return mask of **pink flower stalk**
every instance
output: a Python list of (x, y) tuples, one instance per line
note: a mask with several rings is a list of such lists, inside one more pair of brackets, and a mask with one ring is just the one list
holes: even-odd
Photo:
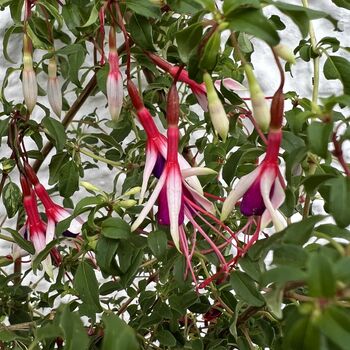
[[(26, 178), (21, 174), (21, 185), (23, 193), (23, 205), (27, 215), (27, 226), (29, 233), (30, 239), (33, 244), (35, 249), (36, 255), (46, 248), (46, 244), (46, 224), (42, 221), (38, 211), (36, 199), (34, 192), (31, 189)], [(53, 278), (52, 264), (50, 255), (48, 255), (42, 263), (44, 269), (49, 276)]]
[[(204, 112), (208, 112), (208, 105), (207, 92), (206, 87), (204, 82), (200, 84), (190, 78), (188, 72), (184, 69), (182, 69), (177, 79), (187, 84), (191, 89), (193, 93), (196, 97), (199, 104), (202, 108)], [(151, 52), (146, 52), (147, 56), (159, 67), (170, 74), (174, 79), (178, 74), (180, 67), (173, 65)], [(236, 81), (230, 78), (226, 78), (221, 81), (225, 87), (231, 90), (246, 90), (246, 88), (242, 85)], [(220, 88), (221, 80), (216, 80), (214, 84), (218, 89)]]
[[(54, 239), (55, 231), (56, 224), (62, 221), (71, 216), (71, 213), (62, 207), (53, 202), (45, 188), (39, 181), (37, 176), (34, 171), (28, 163), (25, 163), (24, 165), (26, 173), (30, 182), (33, 184), (35, 192), (38, 196), (44, 207), (47, 218), (46, 237), (46, 242), (49, 243)], [(72, 219), (68, 228), (63, 234), (64, 236), (69, 237), (76, 237), (81, 231), (83, 221), (78, 217)]]
[(37, 83), (36, 76), (33, 67), (32, 50), (32, 46), (31, 41), (28, 35), (24, 33), (23, 48), (23, 67), (22, 76), (23, 94), (26, 105), (29, 113), (31, 113), (35, 106), (37, 101), (38, 88)]
[(109, 54), (108, 58), (109, 62), (109, 73), (107, 79), (107, 88), (106, 86), (108, 105), (110, 114), (113, 120), (118, 120), (123, 103), (123, 81), (121, 73), (119, 67), (119, 58), (118, 53), (116, 47), (116, 41), (115, 28), (111, 25), (109, 33)]
[(60, 118), (62, 110), (62, 93), (59, 81), (57, 75), (57, 68), (56, 59), (57, 58), (53, 57), (49, 59), (48, 70), (48, 78), (49, 76), (47, 87), (47, 93), (50, 105), (55, 114)]

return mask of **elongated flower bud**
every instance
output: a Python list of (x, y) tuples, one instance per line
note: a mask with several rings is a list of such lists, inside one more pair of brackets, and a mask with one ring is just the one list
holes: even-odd
[(269, 108), (264, 95), (255, 77), (252, 69), (250, 65), (245, 65), (244, 69), (248, 80), (249, 88), (250, 92), (253, 111), (253, 116), (261, 130), (264, 132), (268, 130), (271, 118)]
[(107, 86), (106, 86), (108, 105), (110, 114), (113, 120), (118, 120), (123, 103), (123, 82), (121, 73), (119, 67), (119, 58), (118, 53), (116, 47), (116, 40), (115, 31), (114, 27), (111, 27), (109, 33), (109, 54), (108, 58), (109, 62), (109, 73), (107, 79)]
[(208, 101), (208, 105), (210, 117), (215, 131), (219, 134), (224, 142), (226, 139), (228, 134), (229, 128), (229, 121), (223, 106), (218, 96), (213, 83), (211, 77), (208, 73), (204, 73), (203, 79), (205, 83), (206, 87)]
[(53, 57), (49, 60), (48, 69), (48, 76), (47, 93), (50, 105), (55, 114), (60, 118), (62, 109), (62, 93), (59, 81), (57, 75), (57, 66), (55, 57)]
[(30, 38), (24, 33), (23, 52), (23, 70), (22, 74), (23, 94), (26, 105), (29, 113), (31, 113), (35, 106), (37, 101), (37, 97), (38, 91), (36, 76), (33, 68), (32, 51)]
[(273, 50), (277, 56), (291, 64), (295, 64), (296, 62), (295, 56), (292, 50), (287, 46), (282, 44), (279, 44), (275, 46), (274, 45)]

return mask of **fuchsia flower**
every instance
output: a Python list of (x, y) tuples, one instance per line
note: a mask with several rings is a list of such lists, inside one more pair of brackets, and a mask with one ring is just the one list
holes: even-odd
[(248, 216), (256, 215), (261, 217), (261, 230), (265, 227), (272, 221), (277, 231), (283, 229), (283, 224), (279, 217), (277, 210), (284, 201), (285, 197), (283, 186), (279, 177), (279, 173), (278, 154), (282, 136), (281, 130), (270, 130), (268, 138), (268, 144), (265, 158), (259, 166), (252, 172), (242, 177), (235, 187), (228, 196), (223, 205), (221, 216), (221, 220), (225, 220), (233, 209), (238, 200), (242, 198), (240, 208), (243, 215)]
[[(28, 163), (25, 163), (24, 167), (29, 180), (33, 184), (35, 192), (44, 206), (47, 218), (46, 237), (46, 242), (49, 243), (54, 239), (55, 231), (56, 224), (62, 221), (71, 216), (71, 213), (62, 207), (53, 202), (50, 197), (44, 186), (40, 183), (34, 171)], [(63, 234), (64, 236), (69, 237), (76, 237), (81, 231), (83, 221), (78, 217), (72, 219), (68, 228)]]
[[(26, 178), (21, 174), (21, 185), (23, 193), (23, 205), (27, 215), (27, 220), (26, 227), (29, 233), (29, 237), (34, 246), (36, 255), (46, 248), (46, 224), (42, 221), (38, 211), (36, 199), (34, 192), (32, 191)], [(42, 263), (44, 269), (48, 275), (52, 278), (53, 276), (51, 258), (49, 254)]]
[(237, 201), (242, 198), (240, 208), (243, 215), (250, 216), (261, 216), (261, 220), (259, 224), (259, 229), (263, 229), (272, 221), (277, 232), (284, 228), (284, 224), (277, 209), (281, 206), (285, 199), (284, 184), (280, 174), (278, 157), (282, 136), (282, 127), (284, 103), (283, 89), (284, 83), (284, 74), (277, 60), (280, 69), (281, 77), (281, 83), (272, 100), (271, 107), (271, 119), (267, 145), (266, 155), (261, 164), (252, 172), (242, 177), (225, 201), (222, 209), (221, 220), (225, 220), (233, 209)]
[[(207, 92), (205, 84), (203, 83), (200, 84), (193, 80), (189, 78), (189, 74), (186, 70), (182, 69), (178, 76), (179, 69), (181, 69), (180, 67), (172, 65), (168, 62), (156, 55), (150, 52), (146, 52), (147, 56), (159, 67), (170, 74), (173, 77), (179, 76), (178, 77), (178, 80), (183, 82), (187, 84), (191, 89), (193, 93), (196, 97), (198, 102), (204, 111), (207, 112), (208, 110), (208, 105)], [(246, 88), (235, 80), (227, 78), (222, 81), (226, 88), (233, 90), (246, 90)], [(218, 79), (215, 83), (216, 87), (219, 88), (221, 83)]]
[[(198, 191), (187, 182), (192, 178), (198, 179), (192, 175), (208, 174), (213, 170), (203, 168), (189, 168), (181, 169), (181, 158), (178, 154), (179, 130), (178, 131), (179, 103), (176, 88), (174, 83), (170, 89), (168, 98), (167, 113), (168, 128), (167, 133), (168, 138), (161, 137), (149, 113), (143, 105), (135, 87), (132, 82), (128, 82), (129, 94), (137, 110), (138, 116), (145, 128), (147, 135), (151, 135), (148, 148), (154, 148), (151, 162), (145, 165), (144, 177), (148, 178), (152, 171), (157, 173), (159, 180), (148, 201), (132, 226), (132, 231), (136, 230), (143, 221), (158, 199), (158, 208), (157, 219), (160, 224), (169, 226), (172, 239), (177, 249), (186, 257), (187, 269), (191, 271), (192, 278), (196, 283), (196, 277), (191, 265), (191, 260), (194, 253), (196, 237), (196, 232), (199, 232), (211, 247), (210, 252), (215, 252), (218, 257), (223, 271), (227, 273), (228, 265), (220, 250), (200, 225), (196, 221), (194, 217), (198, 217), (219, 236), (225, 240), (224, 246), (232, 242), (235, 237), (234, 233), (215, 217), (213, 204), (202, 195), (204, 190)], [(185, 219), (193, 224), (194, 230), (192, 241), (192, 248), (190, 249), (184, 226)], [(231, 234), (231, 238), (227, 238), (203, 216), (206, 215), (222, 228)], [(164, 159), (160, 149), (166, 148), (166, 159)], [(143, 123), (149, 118), (149, 123)], [(186, 176), (193, 176), (185, 180)]]
[(109, 54), (108, 58), (109, 62), (109, 73), (107, 79), (107, 88), (106, 86), (108, 105), (110, 114), (113, 120), (118, 120), (120, 113), (123, 103), (123, 81), (121, 73), (119, 67), (119, 58), (118, 53), (116, 47), (116, 41), (115, 28), (111, 25), (109, 33)]

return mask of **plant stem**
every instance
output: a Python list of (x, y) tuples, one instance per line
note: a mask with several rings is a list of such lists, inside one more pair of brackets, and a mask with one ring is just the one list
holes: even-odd
[(123, 167), (123, 164), (120, 162), (116, 162), (103, 157), (95, 154), (94, 153), (82, 148), (76, 148), (77, 151), (91, 158), (102, 162), (106, 164), (108, 164), (114, 167)]

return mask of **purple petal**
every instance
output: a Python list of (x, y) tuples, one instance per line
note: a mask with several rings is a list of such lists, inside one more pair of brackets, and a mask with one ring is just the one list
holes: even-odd
[(251, 186), (243, 196), (240, 206), (241, 213), (246, 216), (258, 215), (262, 215), (265, 209), (265, 205), (261, 194), (260, 187), (260, 178), (257, 178)]
[[(166, 187), (163, 187), (163, 188), (160, 193), (158, 199), (158, 207), (157, 218), (160, 225), (164, 225), (169, 226), (170, 224), (169, 211), (168, 207), (167, 194)], [(183, 224), (184, 218), (184, 208), (182, 205), (180, 210), (179, 217), (179, 225)]]
[(158, 154), (157, 159), (152, 172), (153, 173), (155, 177), (160, 178), (161, 175), (164, 169), (165, 165), (165, 160), (163, 156), (159, 153)]

